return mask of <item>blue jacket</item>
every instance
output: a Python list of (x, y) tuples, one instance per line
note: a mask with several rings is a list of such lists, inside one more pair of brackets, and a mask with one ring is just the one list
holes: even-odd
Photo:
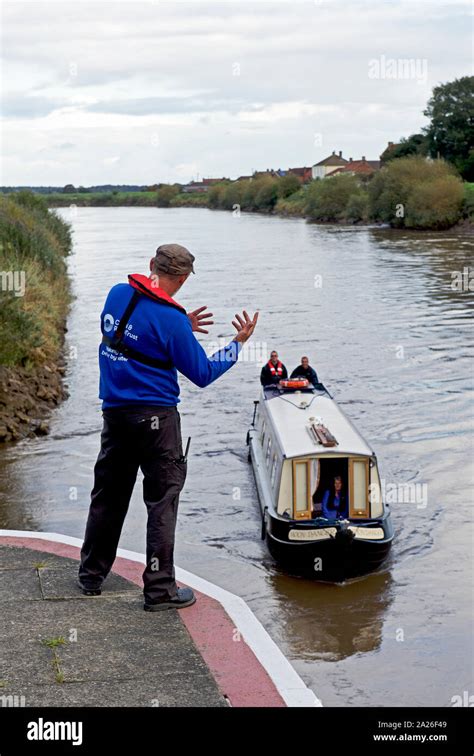
[[(322, 513), (324, 518), (331, 519), (336, 519), (339, 517), (347, 517), (346, 497), (344, 493), (341, 494), (339, 502), (339, 507), (335, 507), (334, 493), (326, 490), (323, 497), (322, 504)], [(330, 507), (329, 505), (331, 498), (332, 500), (333, 507)]]
[[(102, 400), (103, 409), (122, 405), (135, 404), (173, 406), (180, 402), (177, 370), (198, 386), (205, 387), (221, 376), (236, 363), (241, 347), (241, 342), (232, 341), (209, 358), (193, 334), (191, 324), (186, 314), (175, 307), (142, 296), (131, 315), (126, 328), (124, 342), (145, 354), (163, 360), (170, 359), (175, 367), (169, 370), (149, 366), (121, 354), (102, 343), (99, 347), (100, 385), (99, 396)], [(112, 337), (134, 291), (130, 284), (122, 283), (114, 286), (108, 294), (101, 316), (101, 332)]]

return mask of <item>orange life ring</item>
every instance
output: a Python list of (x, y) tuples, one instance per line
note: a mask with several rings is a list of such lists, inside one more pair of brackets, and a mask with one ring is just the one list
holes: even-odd
[(279, 381), (279, 385), (283, 388), (287, 388), (298, 389), (307, 388), (309, 384), (308, 379), (303, 378), (301, 379), (284, 379)]

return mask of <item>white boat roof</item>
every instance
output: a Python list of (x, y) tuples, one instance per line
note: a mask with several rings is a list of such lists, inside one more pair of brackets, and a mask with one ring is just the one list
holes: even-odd
[[(319, 454), (349, 454), (371, 456), (375, 453), (334, 400), (325, 393), (287, 392), (263, 399), (264, 414), (269, 418), (282, 452), (287, 458)], [(331, 448), (316, 443), (308, 429), (312, 423), (325, 425), (339, 443)], [(306, 403), (306, 407), (301, 406), (302, 402)]]

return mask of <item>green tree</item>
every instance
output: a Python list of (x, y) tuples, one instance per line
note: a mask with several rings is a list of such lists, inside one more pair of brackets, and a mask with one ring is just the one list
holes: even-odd
[(158, 189), (156, 193), (156, 198), (158, 207), (169, 207), (173, 199), (177, 196), (180, 191), (179, 185), (175, 184), (171, 185), (167, 184), (162, 184)]
[(259, 187), (258, 179), (252, 179), (243, 181), (242, 194), (242, 208), (248, 210), (252, 210), (256, 208), (255, 201), (256, 195), (258, 191)]
[(258, 186), (255, 198), (255, 209), (267, 211), (273, 210), (278, 199), (278, 185), (279, 179), (270, 179), (265, 178), (261, 179), (257, 179), (255, 182)]
[(243, 206), (242, 205), (243, 188), (240, 182), (234, 182), (223, 187), (223, 192), (221, 202), (221, 207), (226, 209), (231, 210), (235, 209), (235, 205)]
[(208, 207), (215, 209), (222, 207), (224, 193), (226, 188), (224, 184), (213, 184), (207, 193), (208, 203)]
[(358, 179), (354, 176), (341, 174), (336, 176), (314, 181), (309, 185), (307, 196), (307, 201), (305, 212), (308, 217), (314, 220), (329, 222), (337, 222), (344, 219), (347, 205), (350, 197), (359, 191), (359, 184)]
[(293, 174), (288, 174), (280, 178), (278, 185), (278, 196), (281, 198), (285, 198), (290, 196), (299, 190), (301, 186), (299, 179)]
[(368, 220), (369, 212), (369, 196), (367, 191), (360, 188), (358, 191), (350, 195), (345, 209), (344, 218), (350, 222), (355, 223)]
[(430, 125), (424, 129), (427, 139), (429, 152), (432, 158), (439, 156), (452, 163), (466, 180), (474, 181), (474, 76), (466, 76), (448, 83), (435, 87), (424, 114), (430, 119)]
[(385, 165), (386, 164), (395, 159), (415, 154), (422, 155), (426, 155), (428, 151), (428, 141), (426, 136), (422, 134), (414, 134), (406, 138), (402, 138), (399, 144), (387, 151), (383, 159)]
[(455, 174), (455, 169), (444, 160), (429, 161), (419, 156), (412, 156), (392, 161), (374, 176), (368, 187), (370, 216), (373, 220), (388, 223), (394, 227), (447, 229), (459, 220), (462, 210), (464, 195), (462, 180)]

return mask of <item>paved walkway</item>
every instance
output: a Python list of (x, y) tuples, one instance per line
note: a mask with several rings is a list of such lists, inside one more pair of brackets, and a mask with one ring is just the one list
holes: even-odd
[(228, 705), (175, 609), (154, 614), (143, 611), (143, 596), (139, 587), (118, 575), (110, 574), (100, 597), (84, 597), (76, 586), (77, 560), (25, 548), (0, 545), (0, 699), (8, 706), (2, 696), (18, 696), (17, 703), (29, 706), (202, 706), (220, 707)]
[(149, 613), (143, 610), (142, 579), (145, 555), (121, 549), (99, 597), (84, 597), (76, 583), (82, 541), (75, 537), (52, 533), (0, 529), (0, 706), (160, 706), (251, 707), (322, 706), (321, 702), (306, 685), (252, 612), (243, 599), (192, 573), (176, 566), (177, 584), (191, 586), (198, 601), (186, 609)]

